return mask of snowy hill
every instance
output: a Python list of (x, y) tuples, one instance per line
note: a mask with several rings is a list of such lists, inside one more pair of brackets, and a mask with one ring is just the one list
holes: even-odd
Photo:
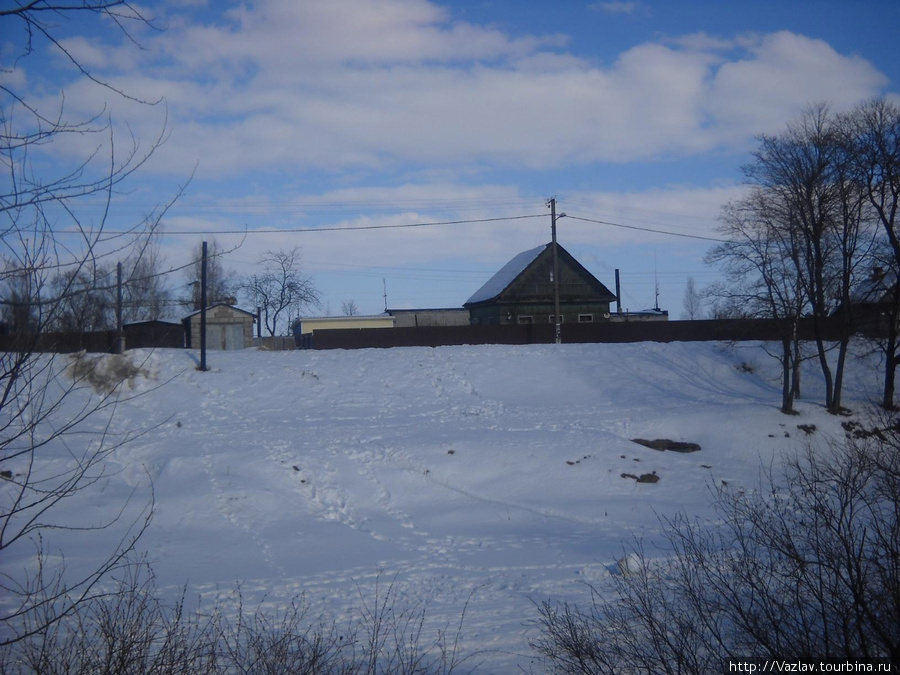
[[(810, 365), (798, 417), (781, 415), (777, 364), (757, 345), (647, 344), (492, 346), (318, 352), (211, 352), (208, 373), (196, 371), (196, 353), (173, 350), (129, 352), (142, 372), (124, 387), (111, 432), (146, 431), (114, 455), (105, 479), (73, 500), (65, 516), (75, 522), (102, 522), (131, 496), (131, 511), (147, 503), (152, 483), (156, 517), (139, 545), (152, 560), (161, 588), (174, 596), (187, 583), (190, 595), (241, 586), (246, 599), (276, 608), (301, 594), (316, 608), (336, 616), (353, 609), (380, 582), (394, 582), (399, 601), (427, 603), (427, 617), (439, 627), (455, 623), (468, 602), (462, 635), (464, 651), (487, 650), (481, 672), (512, 672), (517, 664), (529, 667), (527, 639), (536, 615), (532, 602), (550, 597), (579, 601), (587, 598), (583, 582), (603, 581), (634, 537), (653, 540), (661, 517), (683, 509), (698, 515), (708, 513), (711, 486), (727, 482), (729, 489), (751, 488), (774, 457), (808, 441), (841, 436), (840, 421), (822, 410), (820, 379)], [(93, 533), (53, 532), (48, 549), (64, 552), (73, 572), (116, 543), (116, 528)], [(872, 360), (852, 361), (844, 399), (856, 411), (877, 394), (880, 373)], [(700, 452), (657, 451), (630, 441), (663, 438), (700, 444)], [(27, 547), (7, 552), (1, 570), (14, 575), (26, 562)], [(64, 447), (48, 448), (47, 461), (67, 462)], [(99, 395), (85, 388), (67, 406)], [(658, 483), (636, 482), (642, 474), (656, 474)], [(801, 424), (817, 427), (811, 437), (797, 427)]]

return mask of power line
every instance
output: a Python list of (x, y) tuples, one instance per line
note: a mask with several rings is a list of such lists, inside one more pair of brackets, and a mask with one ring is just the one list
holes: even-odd
[(724, 243), (729, 240), (726, 240), (698, 235), (694, 235), (663, 230), (622, 224), (613, 222), (579, 217), (566, 214), (570, 219), (627, 229), (641, 231), (672, 236)]
[[(240, 235), (244, 236), (256, 234), (281, 234), (354, 231), (389, 229), (412, 228), (447, 225), (486, 223), (491, 222), (538, 218), (546, 218), (546, 214), (532, 214), (526, 215), (445, 221), (422, 222), (380, 225), (340, 226), (300, 228), (262, 229), (246, 229), (242, 231), (230, 230), (200, 230), (168, 231), (161, 233), (162, 237), (189, 235), (193, 236), (210, 235)], [(56, 233), (78, 234), (78, 230), (57, 230)], [(109, 230), (109, 234), (121, 234), (121, 233)]]

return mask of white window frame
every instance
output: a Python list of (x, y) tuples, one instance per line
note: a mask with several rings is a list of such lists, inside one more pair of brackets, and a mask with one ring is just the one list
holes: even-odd
[(578, 314), (578, 323), (593, 323), (594, 319), (593, 318), (594, 316), (591, 312), (586, 314)]

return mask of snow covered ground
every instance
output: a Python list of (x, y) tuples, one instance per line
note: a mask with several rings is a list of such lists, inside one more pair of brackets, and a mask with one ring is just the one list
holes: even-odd
[[(131, 494), (133, 509), (147, 502), (153, 484), (156, 517), (139, 545), (152, 560), (162, 590), (174, 596), (187, 583), (189, 596), (241, 587), (245, 598), (277, 609), (301, 594), (315, 608), (340, 618), (374, 593), (375, 583), (393, 584), (399, 603), (425, 603), (431, 627), (453, 626), (466, 607), (462, 649), (483, 652), (479, 672), (509, 672), (532, 666), (526, 639), (534, 632), (535, 602), (548, 598), (587, 601), (584, 582), (601, 583), (635, 537), (650, 541), (660, 531), (659, 518), (682, 509), (699, 516), (709, 514), (710, 486), (726, 481), (730, 489), (751, 488), (778, 453), (841, 434), (840, 421), (822, 410), (821, 379), (810, 363), (798, 417), (781, 415), (777, 364), (756, 344), (641, 343), (617, 345), (486, 346), (318, 352), (210, 352), (210, 372), (197, 372), (197, 353), (175, 350), (128, 352), (144, 372), (125, 386), (111, 431), (148, 430), (113, 456), (107, 478), (72, 501), (63, 517), (92, 524), (109, 518)], [(92, 533), (50, 532), (49, 549), (64, 552), (73, 573), (115, 544), (116, 529)], [(861, 412), (866, 401), (877, 397), (880, 374), (873, 359), (852, 361), (844, 398), (847, 406)], [(636, 437), (695, 442), (703, 448), (695, 453), (660, 452), (631, 442)], [(4, 573), (17, 574), (26, 562), (27, 547), (7, 551), (0, 565)], [(68, 462), (65, 447), (47, 448), (46, 461)], [(658, 483), (642, 483), (621, 476), (656, 472)], [(98, 394), (86, 389), (73, 396), (68, 406)], [(812, 437), (798, 429), (798, 423), (817, 427)]]

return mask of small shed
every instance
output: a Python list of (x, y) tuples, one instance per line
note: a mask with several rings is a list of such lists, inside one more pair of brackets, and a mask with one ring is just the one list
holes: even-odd
[(140, 321), (125, 323), (123, 327), (123, 335), (126, 349), (141, 348), (183, 348), (185, 340), (185, 329), (181, 322), (153, 319), (155, 320)]
[[(553, 276), (553, 244), (549, 243), (516, 255), (477, 291), (469, 299), (463, 306), (469, 310), (472, 325), (545, 323), (555, 323), (555, 286)], [(610, 321), (610, 304), (617, 297), (567, 251), (557, 243), (559, 280), (560, 322), (590, 323)]]
[[(252, 313), (234, 306), (222, 303), (206, 308), (206, 324), (207, 328), (206, 343), (207, 349), (214, 350), (237, 350), (252, 346), (253, 342), (253, 327), (256, 316)], [(201, 312), (199, 310), (183, 318), (186, 348), (200, 348), (200, 334)]]

